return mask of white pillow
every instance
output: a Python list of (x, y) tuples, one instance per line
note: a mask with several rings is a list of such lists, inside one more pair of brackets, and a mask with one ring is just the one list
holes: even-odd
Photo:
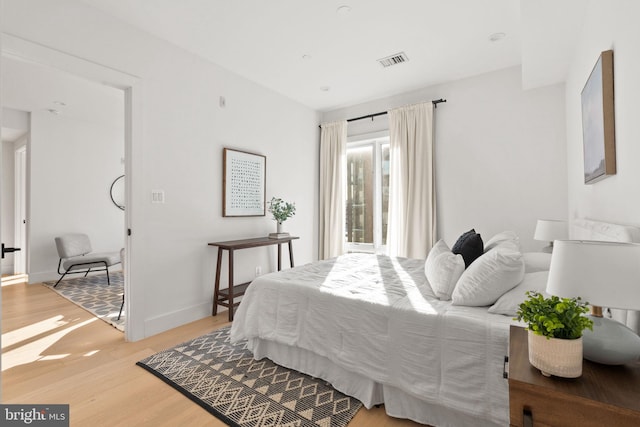
[(425, 274), (436, 296), (441, 300), (450, 300), (455, 285), (465, 269), (464, 259), (461, 255), (452, 253), (450, 249), (443, 240), (439, 240), (430, 251), (425, 263)]
[(511, 242), (515, 244), (516, 250), (520, 250), (520, 243), (519, 238), (515, 232), (511, 231), (505, 231), (495, 235), (486, 242), (484, 246), (484, 251), (487, 252), (497, 246), (501, 243), (506, 242)]
[(551, 259), (551, 253), (533, 252), (528, 252), (523, 254), (525, 265), (525, 269), (526, 273), (529, 273), (541, 271), (549, 271), (550, 267)]
[(524, 261), (521, 253), (508, 248), (497, 247), (475, 260), (464, 272), (456, 285), (452, 294), (453, 304), (467, 306), (487, 306), (495, 303), (499, 297), (522, 281), (524, 273)]
[(535, 291), (539, 293), (543, 293), (546, 298), (547, 294), (545, 293), (549, 271), (539, 271), (532, 273), (526, 273), (522, 281), (514, 288), (502, 295), (488, 310), (489, 313), (499, 314), (511, 316), (515, 316), (520, 304), (527, 299), (526, 291)]

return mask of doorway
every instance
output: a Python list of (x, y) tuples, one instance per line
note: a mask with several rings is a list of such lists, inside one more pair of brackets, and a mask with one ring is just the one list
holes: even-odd
[(2, 181), (0, 204), (1, 229), (3, 247), (2, 262), (2, 286), (26, 281), (24, 262), (24, 254), (26, 250), (23, 246), (24, 240), (19, 240), (23, 235), (18, 231), (16, 215), (22, 215), (18, 212), (17, 203), (20, 198), (24, 199), (23, 188), (20, 184), (20, 179), (26, 179), (23, 168), (26, 164), (25, 148), (28, 140), (29, 124), (29, 114), (24, 111), (3, 108), (2, 138), (1, 142), (2, 150), (1, 183)]
[[(131, 238), (128, 232), (131, 228), (131, 211), (130, 204), (132, 183), (131, 174), (131, 155), (134, 137), (140, 133), (138, 123), (133, 120), (134, 112), (139, 111), (137, 92), (138, 78), (104, 66), (8, 35), (3, 34), (2, 61), (6, 62), (7, 58), (42, 66), (56, 72), (67, 73), (103, 88), (114, 89), (121, 94), (124, 106), (122, 135), (124, 135), (124, 145), (123, 154), (118, 160), (119, 170), (109, 178), (104, 192), (101, 191), (102, 184), (94, 187), (96, 192), (105, 194), (111, 209), (118, 210), (111, 203), (109, 196), (109, 186), (114, 178), (124, 173), (127, 177), (124, 191), (126, 210), (119, 215), (124, 215), (121, 233), (115, 233), (123, 237), (117, 248), (124, 247), (127, 268), (124, 272), (124, 286), (126, 298), (124, 312), (127, 313), (125, 339), (133, 340), (142, 335), (142, 321), (135, 322), (135, 308), (131, 307), (129, 295), (132, 295), (131, 272), (135, 267), (130, 250)], [(31, 194), (33, 183), (30, 183), (29, 171), (33, 166), (33, 147), (28, 147), (25, 153), (26, 163), (26, 190), (30, 194), (26, 199), (26, 214), (24, 232), (20, 230), (22, 240), (30, 244), (31, 248), (21, 261), (25, 263), (25, 269), (30, 273), (34, 271), (45, 271), (43, 266), (34, 266), (33, 248), (42, 246), (34, 246), (33, 219), (34, 210), (33, 201), (37, 199), (38, 194)], [(57, 114), (53, 110), (58, 108), (47, 108), (46, 114)], [(30, 276), (30, 283), (39, 279)], [(54, 270), (57, 263), (57, 255), (55, 259)], [(44, 110), (40, 110), (39, 114), (45, 114)], [(32, 133), (32, 139), (38, 136)], [(50, 120), (54, 116), (47, 116)], [(51, 240), (51, 235), (46, 238)]]

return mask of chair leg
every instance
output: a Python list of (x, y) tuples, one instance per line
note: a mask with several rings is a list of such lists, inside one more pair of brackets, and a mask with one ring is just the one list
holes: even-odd
[(123, 294), (121, 307), (120, 308), (119, 314), (117, 318), (117, 320), (120, 320), (122, 312), (124, 306), (125, 300), (124, 294)]
[(53, 287), (55, 288), (66, 275), (67, 273), (67, 271), (65, 271), (55, 284)]
[(109, 274), (108, 267), (105, 262), (105, 269), (107, 277), (108, 286), (110, 286), (110, 279)]

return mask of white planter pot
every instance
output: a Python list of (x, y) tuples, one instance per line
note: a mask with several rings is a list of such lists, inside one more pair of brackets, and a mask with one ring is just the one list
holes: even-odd
[(285, 232), (283, 230), (283, 223), (281, 222), (277, 222), (277, 233), (281, 233)]
[(546, 376), (552, 375), (567, 378), (575, 378), (580, 377), (582, 373), (583, 353), (583, 345), (582, 338), (571, 340), (552, 338), (548, 338), (528, 331), (528, 339), (529, 361), (535, 367), (541, 370), (542, 374)]

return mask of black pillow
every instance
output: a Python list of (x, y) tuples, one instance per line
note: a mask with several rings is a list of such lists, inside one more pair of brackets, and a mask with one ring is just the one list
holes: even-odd
[(465, 269), (476, 259), (483, 254), (484, 250), (483, 242), (480, 234), (477, 234), (473, 228), (470, 231), (463, 233), (452, 247), (452, 253), (462, 255), (465, 263)]

